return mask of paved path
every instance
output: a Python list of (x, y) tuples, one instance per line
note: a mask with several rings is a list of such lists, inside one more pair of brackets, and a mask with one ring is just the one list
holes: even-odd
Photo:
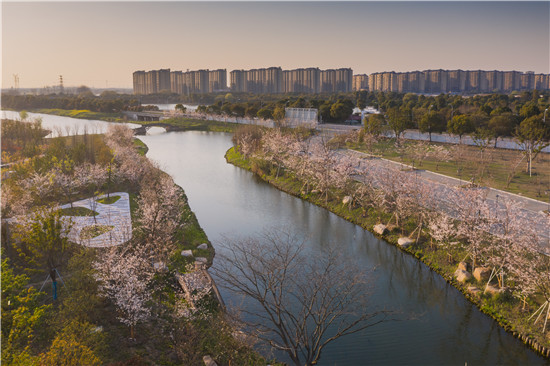
[[(337, 134), (349, 133), (354, 130), (358, 130), (362, 128), (362, 125), (358, 124), (351, 125), (335, 124), (319, 124), (317, 129), (323, 132), (328, 133), (333, 136)], [(432, 133), (431, 138), (432, 142), (437, 142), (453, 144), (459, 144), (459, 137), (445, 133)], [(410, 129), (404, 131), (402, 138), (412, 140), (416, 140), (429, 141), (429, 133), (422, 133), (418, 130)], [(513, 138), (505, 137), (507, 138), (499, 138), (497, 142), (497, 147), (505, 149), (522, 150), (522, 149)], [(470, 136), (467, 135), (462, 138), (462, 144), (475, 146), (475, 143)], [(391, 131), (387, 131), (384, 136), (392, 138), (396, 135)], [(545, 153), (550, 153), (550, 146), (547, 146), (541, 151)], [(494, 147), (494, 140), (492, 144)]]
[[(77, 243), (90, 247), (106, 247), (119, 245), (131, 239), (132, 235), (129, 195), (125, 192), (110, 193), (110, 196), (121, 196), (116, 202), (111, 204), (102, 204), (95, 201), (95, 208), (92, 198), (73, 202), (73, 207), (83, 207), (99, 212), (95, 217), (87, 216), (69, 216), (73, 222), (73, 226), (69, 235), (69, 239)], [(91, 239), (81, 239), (80, 234), (83, 228), (93, 225), (100, 225), (115, 226), (112, 230)], [(70, 208), (72, 204), (65, 204), (59, 208)], [(96, 198), (100, 199), (107, 196), (103, 195)]]
[[(454, 217), (456, 213), (456, 208), (451, 206), (447, 198), (451, 193), (450, 188), (453, 187), (463, 186), (469, 182), (429, 171), (421, 170), (412, 170), (411, 166), (385, 159), (372, 156), (366, 153), (348, 149), (339, 151), (338, 153), (347, 154), (355, 158), (364, 159), (368, 159), (368, 167), (372, 170), (371, 174), (380, 174), (390, 168), (402, 170), (408, 169), (410, 174), (415, 174), (418, 179), (427, 187), (431, 193), (431, 199), (435, 201), (438, 209)], [(548, 203), (521, 196), (507, 192), (491, 188), (485, 187), (481, 189), (487, 190), (487, 194), (486, 198), (496, 214), (501, 211), (495, 209), (498, 207), (502, 209), (503, 205), (497, 201), (505, 197), (515, 201), (520, 202), (526, 220), (525, 225), (535, 225), (539, 233), (539, 242), (545, 253), (550, 253), (550, 217), (547, 213), (542, 212), (548, 209)], [(359, 170), (367, 168), (366, 164), (360, 162), (358, 168)]]

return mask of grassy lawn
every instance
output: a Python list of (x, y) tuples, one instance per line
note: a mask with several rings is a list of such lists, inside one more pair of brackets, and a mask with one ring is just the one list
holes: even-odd
[(160, 123), (164, 123), (172, 126), (181, 131), (195, 130), (198, 131), (226, 132), (233, 132), (240, 124), (226, 122), (216, 121), (211, 121), (179, 117), (177, 118), (173, 118), (165, 119), (161, 121), (143, 122), (144, 121), (136, 122), (143, 125)]
[(61, 209), (61, 214), (64, 216), (96, 216), (99, 214), (98, 213), (90, 209), (83, 207), (69, 207), (67, 208)]
[(139, 154), (143, 156), (145, 156), (148, 151), (148, 149), (147, 145), (137, 138), (134, 138), (133, 143), (134, 141), (134, 146)]
[(92, 225), (83, 228), (80, 233), (80, 238), (83, 239), (90, 239), (98, 236), (110, 231), (115, 227), (111, 225)]
[(412, 165), (414, 160), (414, 167), (469, 181), (473, 178), (475, 182), (481, 185), (503, 190), (539, 200), (547, 201), (550, 197), (544, 192), (550, 190), (550, 154), (544, 153), (539, 154), (532, 164), (532, 177), (526, 171), (526, 160), (521, 152), (515, 150), (488, 148), (483, 152), (483, 160), (478, 147), (462, 145), (461, 146), (437, 143), (431, 143), (432, 146), (439, 146), (448, 151), (449, 155), (448, 161), (443, 161), (436, 156), (428, 156), (424, 159), (418, 159), (412, 151), (415, 147), (427, 145), (414, 141), (402, 141), (401, 147), (396, 147), (394, 139), (381, 139), (370, 146), (363, 143), (348, 143), (346, 147), (380, 156), (394, 161)]
[(98, 203), (105, 204), (112, 204), (116, 202), (120, 199), (120, 196), (111, 196), (109, 197), (105, 197), (97, 200)]
[(102, 120), (112, 122), (125, 122), (120, 113), (114, 113), (94, 112), (87, 110), (75, 110), (53, 109), (39, 109), (31, 111), (38, 113), (49, 114), (67, 117), (83, 119)]

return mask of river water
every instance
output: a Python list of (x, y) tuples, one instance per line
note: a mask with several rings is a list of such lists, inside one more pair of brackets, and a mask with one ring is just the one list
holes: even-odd
[[(406, 320), (381, 324), (338, 341), (325, 349), (320, 365), (405, 364), (430, 365), (469, 365), (508, 364), (513, 365), (548, 364), (501, 328), (466, 300), (462, 294), (417, 260), (374, 236), (369, 232), (321, 208), (284, 193), (261, 181), (249, 172), (226, 163), (223, 155), (231, 145), (231, 134), (200, 132), (171, 132), (140, 137), (149, 147), (148, 156), (174, 177), (176, 183), (185, 189), (190, 205), (214, 246), (222, 241), (224, 236), (256, 234), (264, 228), (285, 226), (309, 236), (308, 250), (321, 251), (328, 246), (337, 246), (349, 260), (357, 261), (365, 269), (375, 268), (375, 287), (372, 291), (371, 301), (373, 309), (388, 308), (400, 311)], [(231, 303), (241, 301), (222, 290), (225, 301)]]
[[(374, 236), (369, 232), (323, 209), (282, 192), (263, 182), (249, 172), (226, 163), (223, 155), (231, 145), (231, 134), (206, 132), (182, 132), (160, 133), (151, 128), (152, 134), (140, 137), (149, 147), (148, 156), (159, 163), (160, 167), (173, 176), (176, 183), (185, 189), (191, 207), (214, 246), (223, 241), (224, 236), (257, 234), (264, 228), (285, 226), (308, 237), (308, 251), (322, 251), (329, 246), (338, 246), (347, 260), (354, 261), (366, 269), (375, 268), (374, 287), (371, 294), (372, 309), (386, 308), (400, 311), (404, 320), (380, 324), (336, 341), (323, 352), (320, 365), (454, 365), (550, 365), (547, 361), (528, 349), (467, 301), (462, 294), (417, 260)], [(68, 131), (86, 123), (97, 128), (98, 132), (102, 131), (110, 124), (99, 121), (88, 121), (64, 117), (41, 115), (46, 129), (56, 125)], [(230, 304), (241, 301), (221, 289), (225, 301)], [(9, 112), (3, 112), (3, 116), (9, 116)]]
[[(95, 120), (79, 119), (53, 115), (29, 112), (27, 120), (32, 120), (36, 118), (42, 118), (42, 128), (52, 131), (47, 137), (51, 137), (73, 135), (75, 134), (80, 135), (86, 133), (90, 134), (103, 133), (107, 131), (109, 126), (118, 123)], [(19, 112), (13, 111), (7, 111), (1, 110), (2, 119), (6, 118), (8, 119), (19, 120)], [(129, 123), (125, 123), (132, 128), (140, 127), (140, 125)]]

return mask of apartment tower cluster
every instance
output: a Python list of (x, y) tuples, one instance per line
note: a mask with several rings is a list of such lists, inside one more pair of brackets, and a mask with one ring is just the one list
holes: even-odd
[(169, 69), (159, 69), (161, 70), (141, 71), (137, 71), (133, 73), (133, 84), (134, 94), (151, 94), (158, 93), (162, 91), (168, 91), (179, 94), (201, 94), (227, 90), (227, 73), (225, 69), (214, 70), (182, 71), (172, 71)]
[(230, 73), (230, 90), (237, 92), (264, 93), (317, 93), (348, 92), (352, 90), (352, 83), (353, 71), (349, 68), (321, 70), (318, 68), (302, 68), (291, 70), (283, 70), (279, 67), (271, 67), (271, 68), (244, 70), (235, 70)]
[(368, 82), (368, 91), (390, 91), (402, 93), (408, 92), (433, 94), (446, 93), (475, 93), (506, 92), (537, 89), (542, 90), (550, 89), (550, 79), (548, 74), (535, 74), (531, 72), (524, 73), (516, 71), (487, 71), (477, 70), (473, 71), (455, 70), (424, 70), (426, 71), (403, 72), (386, 72), (370, 74)]
[(188, 71), (184, 72), (165, 69), (147, 71), (137, 71), (133, 73), (134, 94), (154, 94), (164, 90), (179, 94), (200, 94), (224, 91), (229, 91), (261, 94), (280, 93), (332, 93), (362, 90), (407, 93), (407, 92), (431, 94), (448, 93), (463, 93), (467, 94), (517, 91), (538, 89), (543, 90), (550, 90), (550, 75), (530, 72), (506, 71), (431, 70), (407, 72), (388, 72), (354, 75), (351, 68), (321, 70), (317, 68), (302, 68), (291, 70), (282, 70), (280, 66), (247, 70), (234, 70), (230, 72), (229, 89), (227, 83), (227, 69)]
[[(353, 71), (349, 68), (322, 70), (318, 68), (303, 68), (291, 70), (283, 70), (279, 67), (272, 67), (268, 68), (230, 71), (230, 91), (253, 93), (319, 93), (348, 92), (352, 91)], [(183, 71), (171, 71), (169, 69), (147, 71), (137, 71), (133, 73), (134, 94), (151, 94), (166, 90), (179, 94), (205, 93), (228, 90), (227, 83), (227, 73), (225, 69), (213, 70)]]

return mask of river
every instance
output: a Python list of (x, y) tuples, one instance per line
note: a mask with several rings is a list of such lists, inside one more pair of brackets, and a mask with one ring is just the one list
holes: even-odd
[[(159, 163), (160, 167), (173, 176), (176, 183), (185, 189), (191, 208), (214, 246), (223, 241), (224, 236), (256, 234), (266, 227), (285, 226), (308, 237), (308, 250), (321, 251), (328, 246), (337, 246), (348, 260), (353, 260), (366, 269), (375, 267), (374, 288), (371, 295), (372, 309), (387, 308), (400, 311), (404, 320), (380, 324), (359, 333), (340, 339), (324, 350), (320, 365), (473, 365), (507, 364), (512, 365), (550, 365), (548, 361), (536, 355), (466, 300), (461, 293), (419, 261), (374, 236), (369, 232), (323, 209), (282, 192), (262, 181), (249, 172), (226, 163), (223, 155), (231, 145), (231, 134), (198, 131), (162, 133), (151, 128), (152, 134), (139, 138), (149, 146), (148, 156)], [(44, 118), (46, 128), (51, 128), (50, 122), (54, 120), (66, 126), (82, 125), (86, 121), (64, 117), (49, 116)], [(229, 304), (241, 301), (222, 290), (223, 299)], [(95, 126), (97, 122), (87, 121)]]
[[(226, 163), (223, 155), (231, 145), (231, 134), (200, 132), (171, 132), (140, 137), (149, 147), (148, 156), (174, 177), (176, 183), (185, 189), (190, 205), (214, 246), (222, 241), (224, 236), (256, 234), (266, 227), (285, 226), (309, 236), (308, 249), (317, 251), (334, 244), (343, 251), (348, 260), (354, 260), (367, 269), (375, 267), (375, 287), (372, 292), (372, 308), (390, 308), (401, 312), (405, 320), (381, 324), (337, 341), (325, 350), (320, 365), (401, 364), (434, 365), (549, 364), (527, 348), (520, 341), (512, 337), (465, 299), (462, 294), (419, 261), (374, 236), (369, 232), (321, 208), (284, 193), (261, 181), (249, 172)], [(241, 301), (222, 290), (222, 295), (228, 304)]]
[[(52, 132), (45, 137), (67, 136), (75, 134), (80, 135), (86, 133), (91, 134), (107, 132), (109, 126), (113, 124), (119, 124), (114, 122), (107, 122), (99, 120), (93, 120), (81, 119), (38, 113), (30, 113), (29, 111), (27, 120), (31, 121), (32, 120), (38, 118), (42, 119), (42, 127)], [(19, 112), (13, 111), (6, 111), (2, 110), (1, 112), (2, 118), (17, 120), (20, 118)], [(140, 125), (131, 123), (125, 123), (132, 128), (140, 127)]]

